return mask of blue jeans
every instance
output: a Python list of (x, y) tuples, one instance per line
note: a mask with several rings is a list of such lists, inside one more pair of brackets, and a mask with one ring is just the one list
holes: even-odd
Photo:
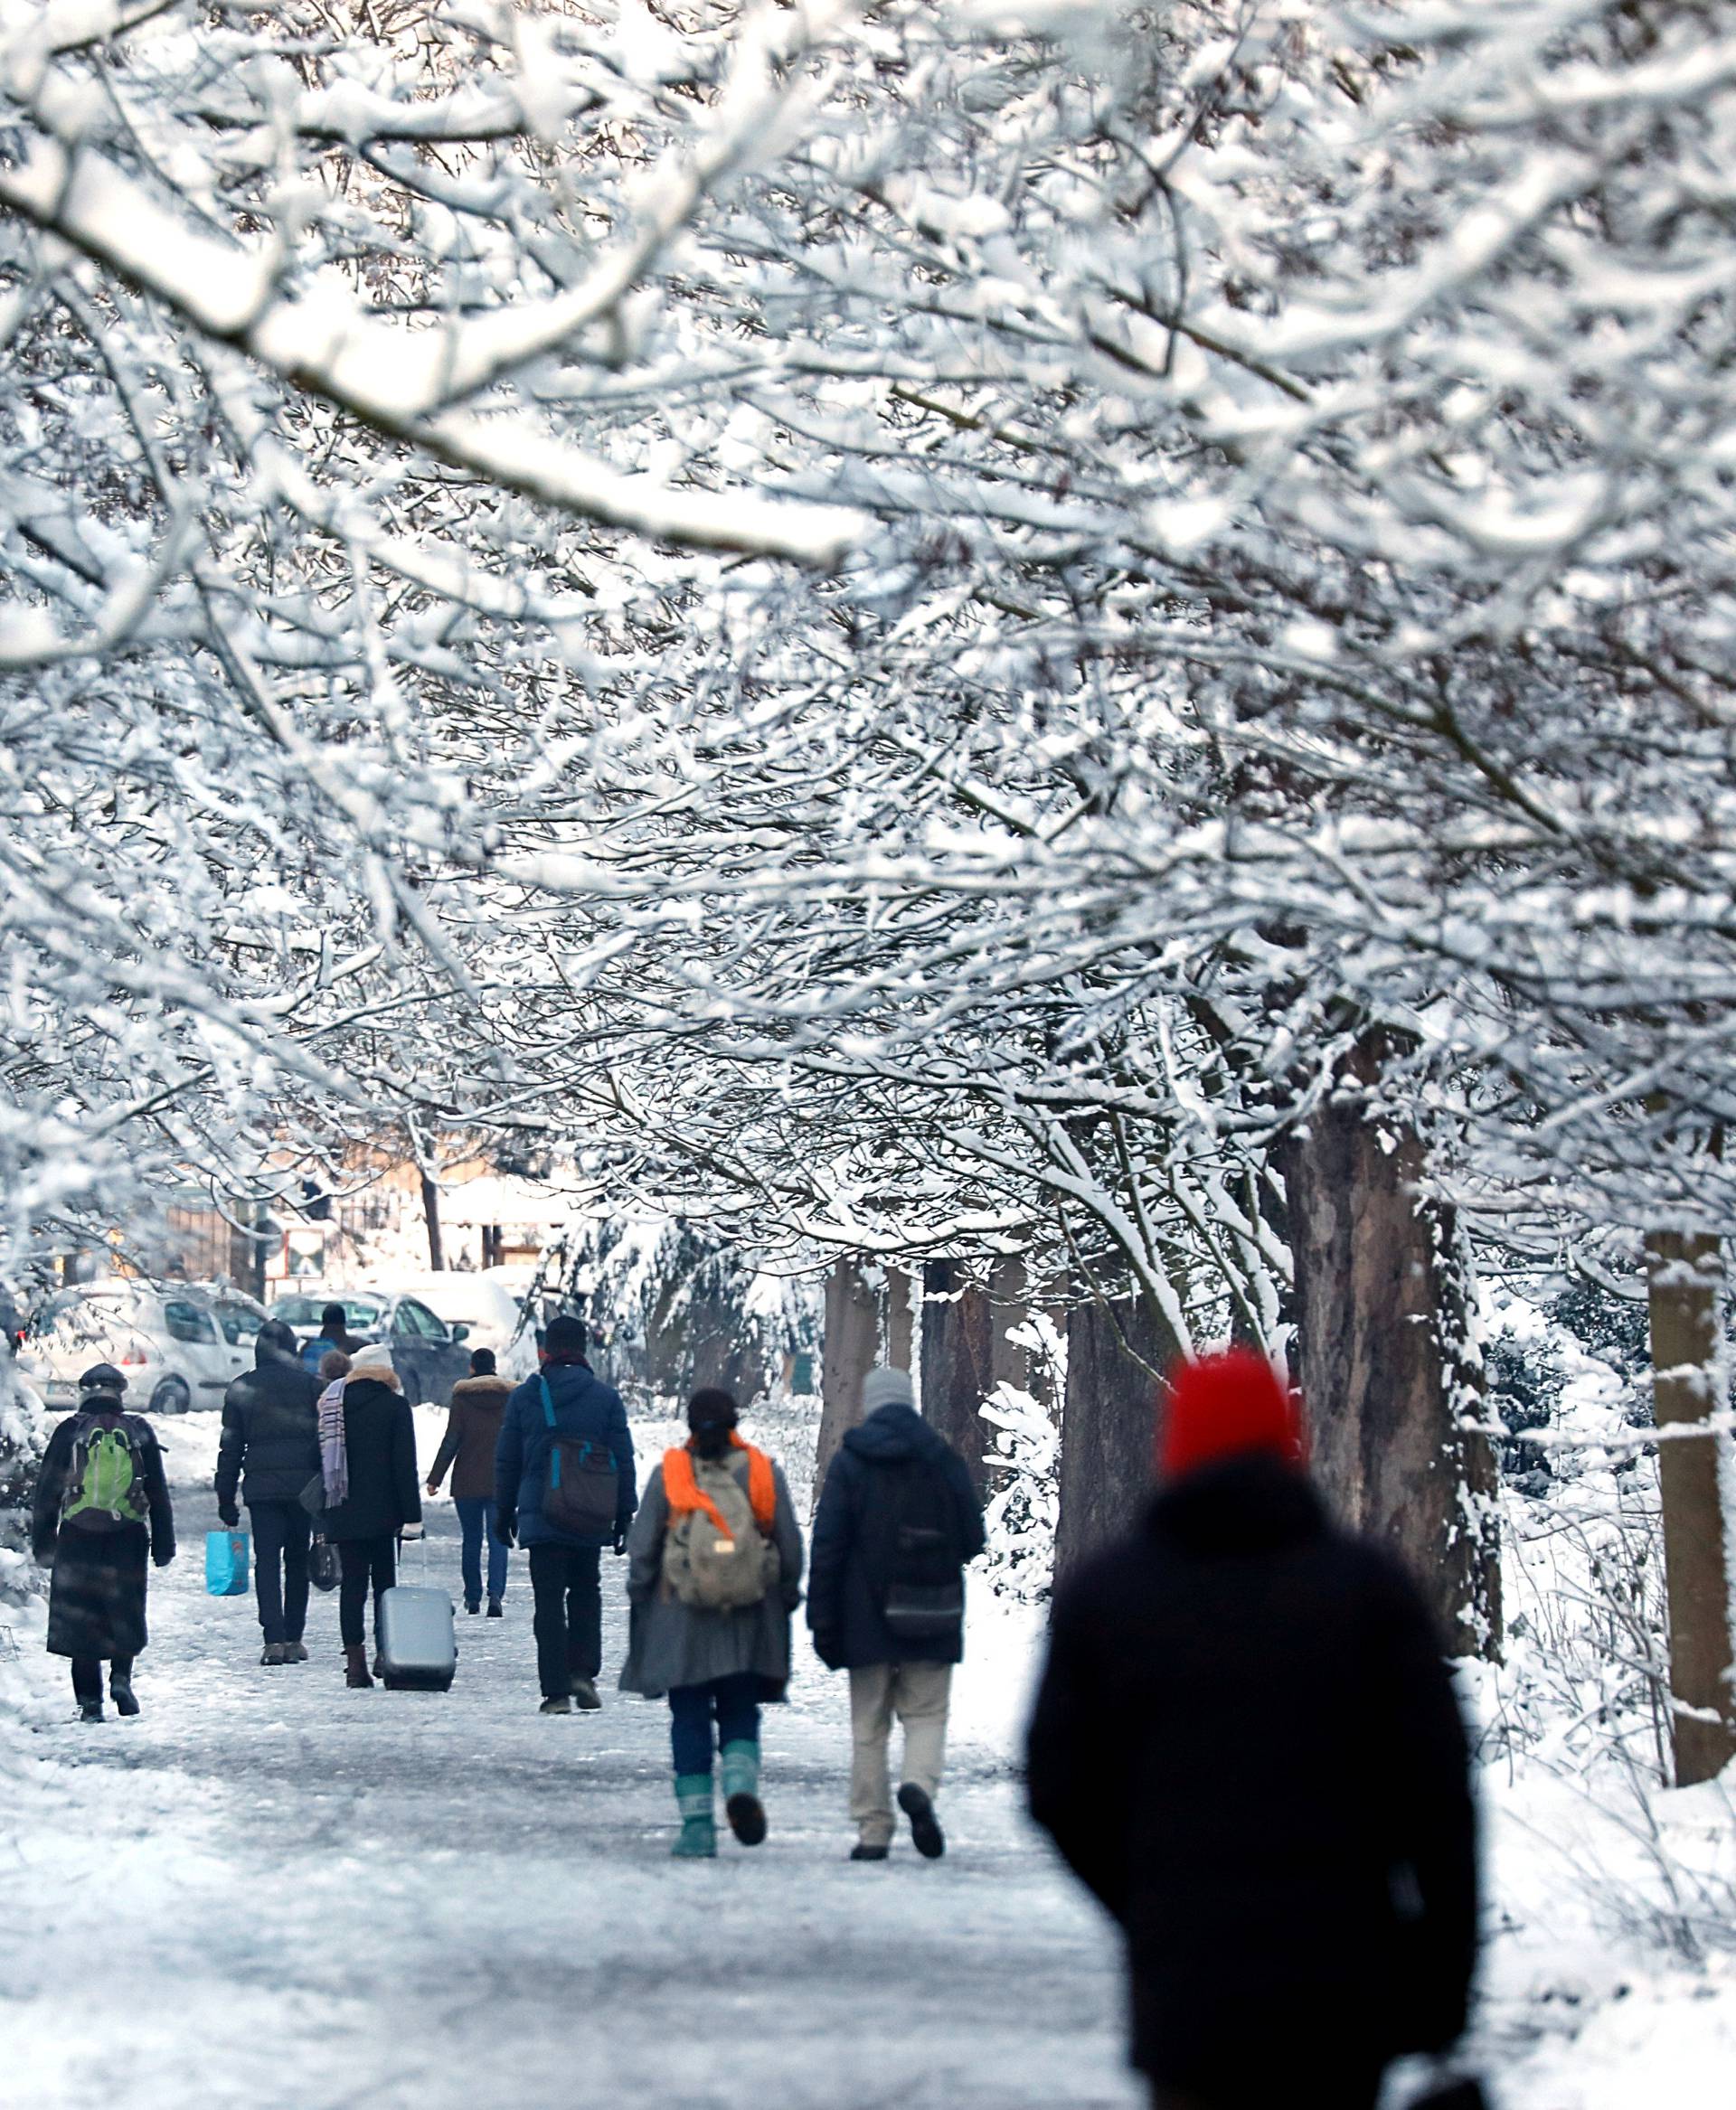
[(481, 1544), (486, 1526), (489, 1550), (487, 1594), (495, 1599), (504, 1596), (508, 1574), (508, 1547), (496, 1534), (496, 1506), (491, 1497), (461, 1497), (455, 1500), (462, 1533), (461, 1569), (467, 1606), (479, 1603), (482, 1596)]
[(667, 1695), (671, 1717), (671, 1738), (675, 1774), (679, 1776), (708, 1776), (712, 1772), (713, 1729), (717, 1748), (737, 1741), (759, 1742), (760, 1680), (754, 1672), (738, 1672), (703, 1683), (672, 1689)]

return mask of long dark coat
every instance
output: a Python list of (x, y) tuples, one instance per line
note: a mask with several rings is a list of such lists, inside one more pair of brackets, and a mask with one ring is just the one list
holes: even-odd
[[(173, 1512), (158, 1441), (149, 1423), (141, 1416), (126, 1413), (115, 1405), (81, 1408), (54, 1429), (37, 1478), (32, 1524), (33, 1552), (39, 1565), (52, 1568), (46, 1650), (60, 1656), (108, 1660), (137, 1656), (146, 1646), (147, 1559), (163, 1567), (175, 1557)], [(143, 1463), (148, 1521), (100, 1530), (76, 1521), (62, 1528), (60, 1517), (76, 1444), (82, 1432), (93, 1424), (114, 1427), (126, 1423)]]
[(911, 1407), (895, 1403), (881, 1408), (847, 1434), (827, 1473), (813, 1530), (807, 1617), (820, 1658), (833, 1670), (903, 1662), (958, 1663), (963, 1656), (963, 1627), (920, 1640), (894, 1636), (882, 1615), (885, 1578), (876, 1575), (876, 1512), (892, 1498), (892, 1473), (919, 1464), (940, 1479), (951, 1500), (960, 1568), (985, 1549), (985, 1531), (980, 1505), (964, 1460)]
[(333, 1542), (397, 1535), (406, 1524), (422, 1520), (412, 1412), (400, 1389), (372, 1377), (354, 1377), (346, 1381), (344, 1398), (348, 1493), (344, 1503), (326, 1511), (319, 1529)]
[(1094, 1559), (1057, 1596), (1049, 1656), (1028, 1740), (1031, 1812), (1125, 1931), (1131, 1979), (1135, 2062), (1162, 2086), (1214, 2102), (1301, 2102), (1335, 2073), (1352, 2101), (1400, 2050), (1441, 2048), (1462, 2030), (1476, 1946), (1477, 1872), (1466, 1738), (1435, 1631), (1412, 1582), (1382, 1549), (1332, 1529), (1307, 1481), (1276, 1462), (1241, 1458), (1191, 1474), (1156, 1498), (1137, 1533)]
[[(622, 1690), (654, 1698), (677, 1688), (747, 1672), (759, 1677), (762, 1700), (782, 1700), (790, 1669), (790, 1618), (799, 1600), (804, 1544), (783, 1473), (774, 1461), (776, 1503), (771, 1538), (779, 1556), (779, 1578), (759, 1604), (733, 1610), (709, 1610), (685, 1606), (663, 1587), (661, 1568), (669, 1515), (662, 1464), (653, 1470), (628, 1539), (629, 1653), (619, 1681)], [(746, 1453), (737, 1453), (740, 1478), (747, 1480)]]

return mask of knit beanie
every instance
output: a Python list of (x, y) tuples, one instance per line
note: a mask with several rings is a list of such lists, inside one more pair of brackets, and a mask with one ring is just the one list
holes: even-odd
[(351, 1374), (356, 1376), (370, 1376), (377, 1372), (394, 1373), (394, 1369), (389, 1346), (384, 1343), (369, 1343), (359, 1348), (351, 1358), (350, 1365)]
[(124, 1374), (115, 1366), (107, 1362), (100, 1362), (86, 1370), (78, 1381), (80, 1395), (112, 1395), (118, 1399), (126, 1392), (127, 1386)]
[(547, 1358), (552, 1361), (576, 1361), (583, 1359), (588, 1344), (588, 1333), (583, 1322), (572, 1314), (560, 1314), (551, 1320), (546, 1330), (544, 1343)]
[(882, 1365), (871, 1371), (863, 1380), (863, 1399), (864, 1413), (872, 1413), (882, 1407), (895, 1404), (915, 1408), (915, 1396), (910, 1374), (901, 1369)]
[(1262, 1454), (1299, 1470), (1307, 1461), (1307, 1434), (1299, 1400), (1263, 1355), (1250, 1349), (1237, 1347), (1182, 1362), (1172, 1373), (1158, 1433), (1157, 1457), (1162, 1474), (1171, 1481), (1203, 1466), (1236, 1456)]

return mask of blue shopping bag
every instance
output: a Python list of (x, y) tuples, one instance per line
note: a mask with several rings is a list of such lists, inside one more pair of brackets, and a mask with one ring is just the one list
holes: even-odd
[(206, 1533), (206, 1592), (213, 1597), (230, 1597), (244, 1594), (249, 1587), (250, 1540), (248, 1531), (225, 1530)]

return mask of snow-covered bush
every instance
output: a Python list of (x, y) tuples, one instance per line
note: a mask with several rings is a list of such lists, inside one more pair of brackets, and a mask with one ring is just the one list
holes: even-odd
[(991, 1488), (984, 1514), (988, 1542), (984, 1570), (993, 1590), (1024, 1603), (1046, 1598), (1052, 1584), (1059, 1511), (1061, 1430), (1059, 1403), (1065, 1391), (1066, 1342), (1049, 1317), (1037, 1312), (1008, 1333), (1008, 1342), (1029, 1353), (1033, 1376), (1043, 1395), (1005, 1381), (996, 1385), (979, 1410), (993, 1432), (985, 1452), (991, 1472)]

